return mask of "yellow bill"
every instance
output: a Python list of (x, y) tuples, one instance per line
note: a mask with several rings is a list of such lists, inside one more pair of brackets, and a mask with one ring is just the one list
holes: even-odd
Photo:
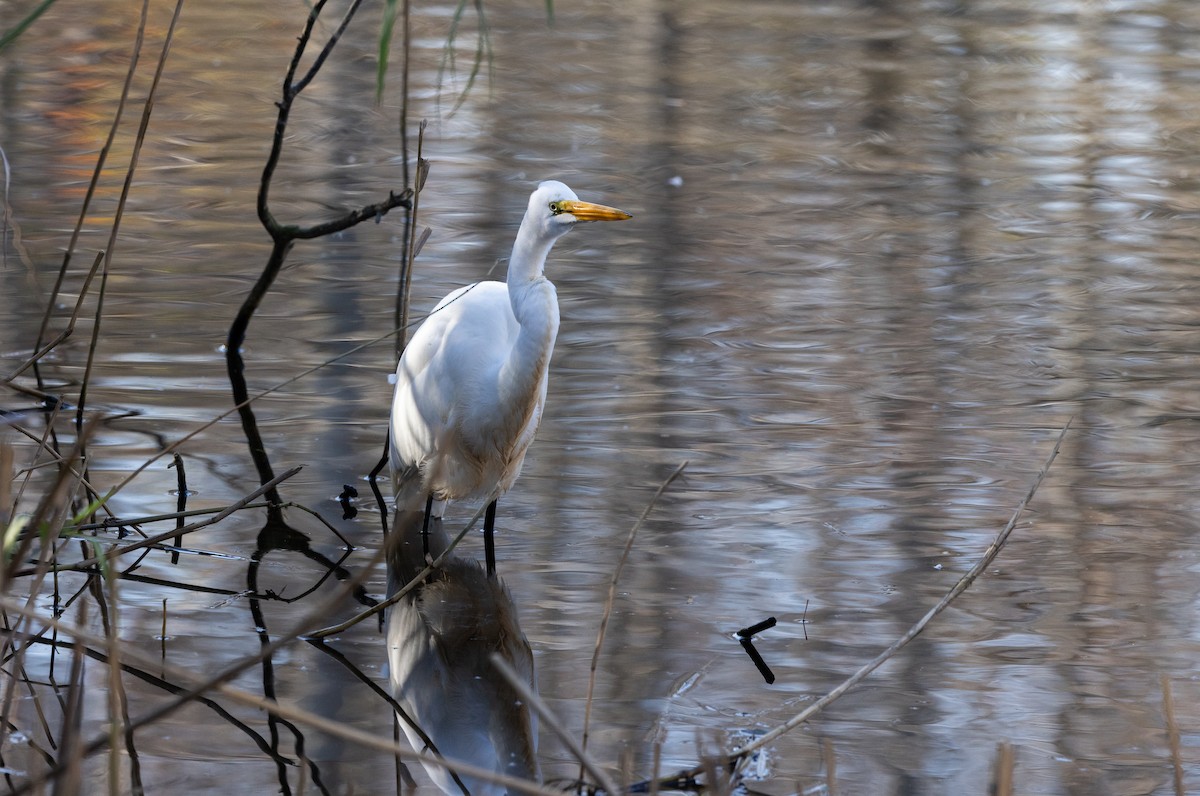
[(617, 221), (632, 218), (631, 214), (615, 208), (578, 200), (563, 200), (558, 203), (561, 212), (569, 213), (580, 221)]

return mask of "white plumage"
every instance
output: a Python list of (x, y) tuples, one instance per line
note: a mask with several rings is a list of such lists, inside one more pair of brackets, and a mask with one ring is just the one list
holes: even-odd
[(545, 261), (556, 240), (581, 221), (621, 220), (631, 217), (623, 211), (582, 201), (563, 183), (547, 180), (532, 193), (510, 257), (506, 282), (483, 281), (458, 289), (444, 298), (412, 337), (399, 361), (391, 417), (390, 457), (397, 510), (423, 510), (429, 497), (435, 501), (434, 517), (441, 516), (445, 501), (485, 498), (493, 503), (514, 484), (539, 424), (547, 390), (548, 368), (560, 320), (555, 286), (544, 276)]

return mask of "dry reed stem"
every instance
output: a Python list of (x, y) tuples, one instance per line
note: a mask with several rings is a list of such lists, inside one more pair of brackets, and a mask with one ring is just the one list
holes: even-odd
[(491, 663), (517, 693), (559, 737), (584, 768), (607, 793), (614, 794), (621, 792), (606, 774), (586, 753), (582, 746), (575, 740), (545, 703), (513, 669), (499, 653), (492, 653), (489, 657)]
[[(92, 333), (89, 342), (83, 377), (80, 387), (75, 416), (75, 427), (77, 436), (81, 439), (84, 426), (85, 410), (92, 373), (95, 362), (96, 349), (99, 343), (99, 335), (102, 324), (104, 301), (108, 276), (108, 265), (106, 261), (101, 270), (101, 278), (93, 321)], [(86, 446), (81, 442), (78, 446), (79, 450), (80, 466), (83, 476), (80, 480), (90, 501), (95, 501), (99, 495), (86, 483), (88, 471)], [(100, 503), (91, 510), (99, 509), (104, 503)]]
[(1181, 796), (1185, 794), (1181, 753), (1180, 734), (1174, 711), (1170, 681), (1166, 673), (1161, 673), (1160, 679), (1163, 696), (1164, 716), (1170, 753), (1173, 767), (1175, 796)]
[[(78, 524), (72, 523), (63, 526), (62, 530), (63, 534), (79, 534), (90, 531), (109, 530), (145, 525), (206, 515), (212, 515), (225, 511), (225, 507), (213, 508), (191, 509), (151, 515), (145, 515), (127, 518), (113, 518)], [(263, 508), (267, 504), (260, 502), (243, 505), (241, 509), (254, 508)]]
[[(69, 265), (108, 156), (117, 133), (140, 56), (143, 43), (148, 12), (149, 0), (143, 0), (140, 17), (133, 50), (130, 57), (130, 63), (117, 105), (116, 112), (104, 144), (101, 148), (75, 225), (45, 311), (34, 348), (39, 350), (47, 332), (57, 298), (67, 273)], [(39, 389), (43, 387), (39, 373), (38, 378)]]
[(993, 796), (1012, 796), (1015, 765), (1015, 759), (1014, 750), (1010, 742), (1005, 741), (998, 744)]
[(650, 796), (658, 796), (660, 789), (660, 784), (659, 779), (661, 771), (662, 743), (657, 741), (653, 744), (652, 755), (652, 778), (650, 783), (649, 792)]
[(827, 737), (822, 739), (821, 748), (822, 755), (825, 771), (825, 783), (827, 796), (836, 796), (837, 790), (837, 769), (836, 754), (831, 740)]
[(65, 759), (63, 775), (56, 784), (55, 795), (81, 793), (81, 772), (83, 757), (79, 750), (82, 742), (81, 732), (83, 692), (83, 640), (75, 637), (70, 673), (68, 678), (67, 699), (63, 709), (62, 730), (58, 746), (60, 761)]
[[(82, 431), (86, 401), (96, 354), (102, 322), (105, 289), (123, 216), (154, 106), (155, 96), (162, 76), (174, 33), (182, 8), (183, 0), (177, 0), (172, 18), (168, 26), (152, 80), (143, 105), (141, 117), (110, 230), (108, 242), (103, 254), (103, 264), (101, 270), (101, 283), (93, 322), (92, 333), (76, 410), (76, 432)], [(143, 1), (143, 28), (145, 17), (147, 0)], [(81, 457), (86, 463), (86, 453), (81, 448)], [(135, 67), (136, 63), (130, 66), (130, 77)], [(143, 29), (139, 27), (139, 44)]]
[[(409, 317), (412, 277), (412, 266), (417, 253), (417, 227), (419, 208), (419, 202), (429, 167), (428, 163), (422, 158), (424, 138), (427, 122), (423, 119), (420, 124), (418, 134), (416, 180), (411, 188), (412, 194), (408, 216), (408, 238), (398, 286), (398, 305), (396, 315), (396, 325), (402, 330), (396, 340), (396, 356), (398, 360), (406, 345), (406, 331)], [(407, 183), (407, 155), (405, 161), (405, 179)], [(421, 245), (425, 244), (422, 238)]]
[(120, 599), (114, 567), (106, 567), (103, 573), (103, 580), (95, 576), (91, 578), (94, 589), (94, 598), (101, 609), (107, 645), (111, 655), (106, 674), (108, 682), (107, 696), (109, 704), (110, 730), (108, 773), (110, 796), (121, 796), (120, 778), (122, 741), (130, 762), (130, 777), (132, 791), (139, 796), (142, 792), (139, 759), (136, 749), (128, 708), (128, 698), (121, 675), (120, 615)]
[(112, 257), (128, 197), (137, 167), (154, 106), (155, 98), (172, 42), (175, 30), (182, 8), (183, 0), (177, 0), (172, 17), (165, 34), (163, 44), (146, 98), (143, 104), (142, 113), (118, 202), (110, 232), (108, 244), (105, 250), (105, 268), (111, 267)]

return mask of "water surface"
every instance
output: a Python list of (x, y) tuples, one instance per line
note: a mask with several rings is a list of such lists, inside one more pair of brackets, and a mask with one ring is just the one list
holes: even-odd
[[(440, 73), (452, 7), (415, 9), (411, 120), (429, 118), (423, 154), (432, 163), (419, 221), (433, 232), (418, 261), (412, 300), (419, 315), (451, 288), (502, 270), (527, 194), (540, 178), (562, 178), (583, 197), (631, 211), (633, 221), (578, 229), (557, 246), (547, 273), (558, 286), (563, 318), (545, 418), (521, 479), (500, 506), (499, 559), (533, 648), (542, 696), (577, 733), (602, 605), (627, 534), (667, 475), (688, 462), (641, 527), (624, 570), (600, 663), (590, 748), (600, 762), (638, 778), (683, 767), (784, 723), (900, 635), (975, 562), (1021, 500), (1068, 417), (1074, 424), (1058, 460), (997, 563), (916, 642), (814, 721), (775, 743), (753, 789), (774, 794), (824, 791), (827, 739), (842, 793), (985, 793), (1003, 742), (1013, 745), (1017, 793), (1174, 793), (1160, 677), (1172, 683), (1187, 787), (1200, 787), (1195, 759), (1197, 623), (1197, 362), (1200, 9), (1188, 2), (1060, 3), (685, 2), (556, 5), (552, 27), (541, 3), (486, 3), (494, 60), (454, 113), (475, 46), (471, 23), (459, 32), (455, 72)], [(91, 477), (103, 488), (231, 405), (221, 348), (228, 324), (265, 262), (269, 244), (253, 210), (282, 76), (307, 6), (244, 3), (185, 6), (115, 247), (88, 405), (140, 414), (101, 430), (92, 445)], [(10, 200), (26, 258), (9, 232), (0, 279), (4, 373), (26, 359), (127, 68), (137, 17), (126, 4), (98, 3), (87, 17), (60, 3), (0, 58), (0, 137), (12, 167)], [(281, 221), (317, 221), (404, 187), (397, 69), (373, 106), (377, 21), (364, 13), (298, 107), (273, 197)], [(298, 247), (252, 324), (245, 351), (251, 391), (271, 387), (391, 330), (402, 223), (398, 214)], [(319, 509), (355, 546), (342, 565), (358, 572), (379, 547), (379, 512), (364, 498), (358, 518), (343, 521), (334, 499), (345, 483), (364, 487), (384, 440), (393, 346), (388, 339), (288, 385), (255, 406), (275, 468), (306, 468), (282, 487), (284, 499)], [(261, 636), (285, 632), (335, 587), (331, 578), (296, 603), (266, 602), (256, 617), (242, 597), (263, 516), (246, 512), (189, 538), (188, 546), (220, 556), (150, 554), (138, 574), (201, 585), (227, 594), (123, 580), (122, 636), (132, 648), (158, 656), (163, 598), (170, 608), (166, 662), (206, 673), (258, 650)], [(280, 765), (210, 708), (192, 705), (136, 740), (146, 792), (277, 792), (392, 792), (392, 759), (311, 730), (283, 731)], [(236, 683), (261, 693), (268, 675), (280, 699), (390, 738), (388, 707), (334, 657), (300, 642)], [(192, 507), (226, 506), (258, 485), (239, 425), (231, 417), (184, 445)], [(106, 242), (150, 72), (143, 66), (64, 291), (54, 328), (63, 328), (91, 258)], [(314, 557), (279, 549), (263, 559), (256, 587), (291, 598), (317, 583), (345, 545), (304, 511), (287, 518), (311, 537)], [(163, 459), (122, 490), (110, 508), (124, 517), (172, 511), (176, 476)], [(368, 622), (332, 642), (353, 666), (384, 684), (382, 638)], [(87, 318), (45, 372), (71, 398), (83, 376), (92, 321)], [(777, 679), (767, 686), (731, 633), (770, 616), (780, 623), (755, 641)], [(551, 779), (575, 776), (571, 754), (543, 728), (543, 769)], [(106, 724), (105, 671), (89, 671), (88, 738)], [(166, 693), (130, 679), (131, 713), (149, 711)], [(160, 45), (170, 9), (153, 8), (146, 62)], [(254, 733), (268, 733), (260, 713), (226, 704)], [(28, 660), (33, 680), (49, 676), (45, 651)]]

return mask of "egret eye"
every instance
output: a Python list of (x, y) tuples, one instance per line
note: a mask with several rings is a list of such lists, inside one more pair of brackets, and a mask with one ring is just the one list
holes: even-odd
[(559, 202), (555, 201), (549, 202), (549, 208), (551, 211), (552, 215), (557, 215), (563, 212)]

